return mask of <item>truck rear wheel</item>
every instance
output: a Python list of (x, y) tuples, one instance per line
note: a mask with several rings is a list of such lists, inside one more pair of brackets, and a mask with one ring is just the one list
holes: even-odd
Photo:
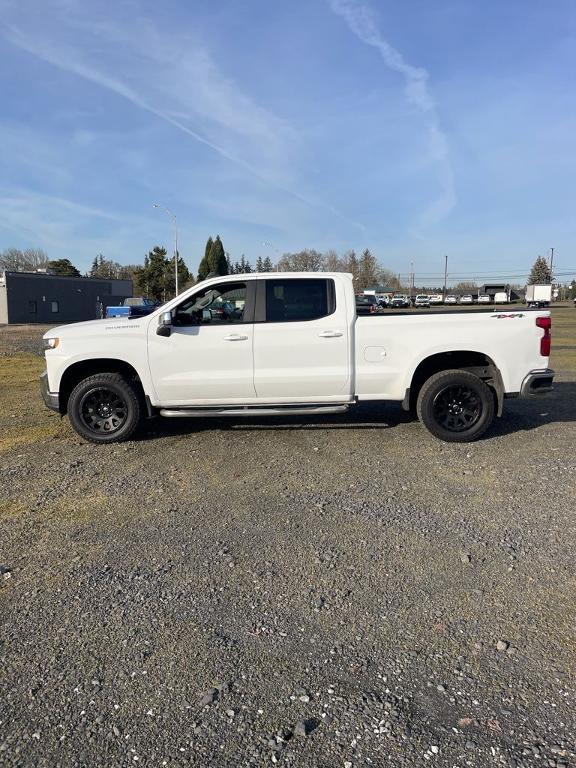
[(480, 437), (492, 424), (495, 413), (494, 396), (489, 386), (477, 376), (467, 371), (454, 369), (442, 371), (431, 376), (423, 385), (417, 398), (417, 414), (419, 419), (434, 436), (446, 442), (470, 442)]
[(140, 399), (134, 386), (120, 374), (112, 373), (101, 373), (89, 377), (79, 382), (70, 394), (67, 407), (69, 419), (75, 431), (87, 440), (96, 443), (112, 443), (130, 439), (137, 429), (141, 420), (141, 408)]

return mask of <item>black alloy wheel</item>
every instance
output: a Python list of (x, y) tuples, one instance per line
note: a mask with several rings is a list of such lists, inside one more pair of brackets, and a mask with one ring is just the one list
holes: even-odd
[(123, 441), (132, 438), (141, 421), (143, 404), (143, 394), (136, 383), (117, 373), (100, 373), (88, 377), (77, 384), (71, 392), (67, 405), (67, 412), (71, 425), (83, 438), (96, 443), (109, 443)]
[(492, 424), (495, 414), (495, 405), (496, 399), (494, 391), (487, 383), (474, 374), (466, 370), (452, 369), (433, 374), (422, 386), (417, 397), (417, 413), (420, 420), (434, 436), (446, 442), (470, 442), (480, 437)]
[(87, 428), (97, 433), (105, 433), (110, 434), (119, 430), (126, 421), (128, 410), (126, 402), (119, 394), (108, 388), (100, 387), (88, 391), (82, 398), (80, 404), (81, 417)]
[(437, 422), (447, 431), (459, 432), (469, 429), (480, 419), (482, 411), (482, 401), (475, 389), (467, 386), (459, 385), (455, 386), (449, 386), (439, 392), (434, 399), (434, 415)]

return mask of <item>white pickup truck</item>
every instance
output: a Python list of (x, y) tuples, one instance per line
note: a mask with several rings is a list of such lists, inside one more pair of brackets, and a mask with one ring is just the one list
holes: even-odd
[(42, 375), (42, 394), (47, 407), (67, 415), (76, 431), (86, 439), (100, 444), (132, 438), (144, 416), (187, 417), (313, 415), (343, 412), (360, 401), (397, 401), (407, 410), (413, 410), (432, 434), (448, 442), (466, 442), (478, 438), (502, 412), (504, 398), (542, 394), (552, 388), (554, 372), (548, 368), (551, 327), (549, 311), (447, 311), (430, 314), (405, 312), (357, 316), (352, 275), (337, 273), (268, 273), (217, 277), (198, 284), (145, 317), (97, 320), (56, 327), (44, 335), (47, 371)]

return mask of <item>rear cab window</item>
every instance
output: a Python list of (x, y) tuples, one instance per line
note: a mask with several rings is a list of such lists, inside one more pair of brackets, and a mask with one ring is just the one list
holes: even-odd
[(264, 297), (265, 306), (257, 314), (263, 315), (262, 319), (269, 323), (284, 322), (311, 321), (326, 317), (334, 313), (336, 306), (334, 280), (327, 278), (316, 278), (270, 279), (261, 280), (264, 285)]

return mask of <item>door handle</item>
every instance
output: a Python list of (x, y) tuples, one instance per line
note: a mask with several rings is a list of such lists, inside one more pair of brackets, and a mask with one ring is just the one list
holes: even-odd
[(249, 336), (245, 335), (242, 335), (237, 333), (233, 333), (225, 336), (222, 338), (226, 341), (238, 341), (247, 340)]
[(343, 332), (339, 331), (326, 330), (319, 333), (318, 336), (322, 338), (330, 338), (341, 337), (343, 336)]

